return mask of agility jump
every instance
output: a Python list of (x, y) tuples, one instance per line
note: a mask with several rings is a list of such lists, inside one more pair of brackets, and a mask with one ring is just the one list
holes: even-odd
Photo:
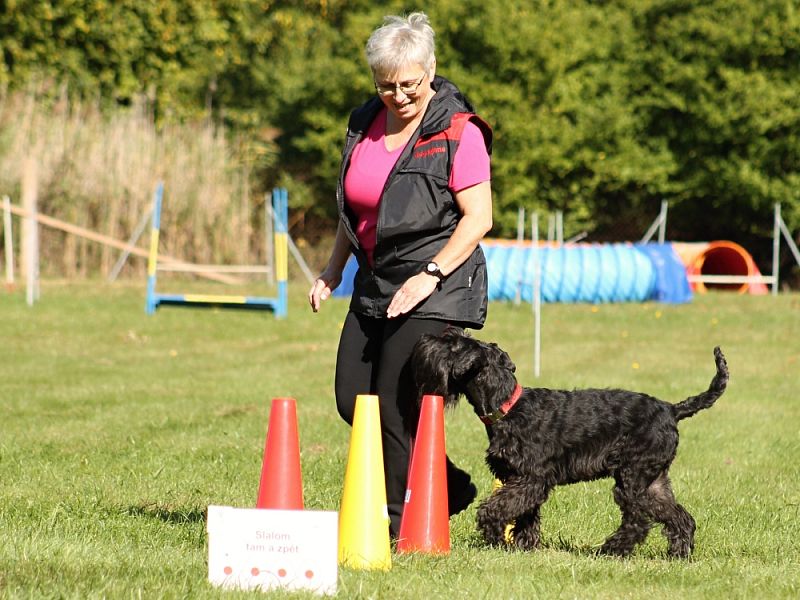
[(286, 318), (288, 306), (288, 195), (285, 188), (274, 188), (272, 195), (272, 211), (274, 235), (274, 253), (275, 275), (277, 286), (277, 297), (272, 298), (251, 296), (191, 294), (165, 294), (156, 292), (157, 272), (166, 270), (192, 272), (258, 273), (267, 271), (270, 267), (248, 266), (191, 265), (177, 268), (173, 265), (164, 265), (158, 263), (158, 250), (163, 189), (163, 185), (159, 184), (155, 196), (152, 221), (145, 310), (147, 314), (153, 314), (160, 305), (187, 305), (270, 310), (279, 318)]

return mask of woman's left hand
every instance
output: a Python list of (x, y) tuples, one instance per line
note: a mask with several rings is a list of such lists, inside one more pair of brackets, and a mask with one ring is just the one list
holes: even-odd
[(395, 294), (387, 310), (387, 318), (394, 318), (406, 314), (431, 295), (437, 287), (439, 278), (422, 272), (409, 278)]

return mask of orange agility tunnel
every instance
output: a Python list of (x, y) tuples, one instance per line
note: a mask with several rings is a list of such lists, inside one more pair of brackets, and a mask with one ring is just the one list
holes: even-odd
[(738, 244), (730, 241), (714, 241), (705, 243), (673, 243), (674, 248), (686, 266), (687, 277), (693, 290), (698, 293), (704, 293), (710, 289), (732, 291), (741, 294), (763, 295), (768, 293), (767, 285), (760, 281), (761, 273), (748, 251)]

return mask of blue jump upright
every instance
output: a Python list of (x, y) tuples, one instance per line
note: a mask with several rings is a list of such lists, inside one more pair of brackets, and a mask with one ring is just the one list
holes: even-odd
[(274, 188), (272, 194), (274, 241), (274, 257), (277, 288), (277, 297), (272, 298), (251, 296), (191, 294), (163, 294), (156, 291), (158, 264), (158, 249), (163, 191), (163, 184), (159, 182), (154, 195), (154, 206), (153, 210), (145, 310), (147, 314), (153, 314), (160, 305), (197, 306), (211, 306), (263, 310), (271, 310), (277, 318), (285, 318), (288, 311), (288, 196), (286, 188)]

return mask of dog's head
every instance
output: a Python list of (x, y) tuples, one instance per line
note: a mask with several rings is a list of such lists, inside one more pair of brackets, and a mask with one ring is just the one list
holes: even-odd
[(464, 394), (479, 416), (493, 413), (508, 398), (516, 386), (515, 367), (509, 356), (494, 343), (485, 343), (471, 337), (458, 327), (450, 326), (439, 336), (425, 334), (417, 343), (411, 356), (411, 369), (417, 391), (418, 402), (426, 393), (444, 396), (445, 406), (456, 406), (460, 395)]

